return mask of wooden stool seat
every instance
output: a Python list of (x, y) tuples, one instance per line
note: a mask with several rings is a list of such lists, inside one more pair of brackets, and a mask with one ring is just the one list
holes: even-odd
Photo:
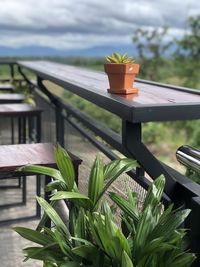
[[(51, 143), (36, 143), (34, 144), (28, 144), (6, 145), (1, 145), (0, 148), (0, 176), (2, 172), (3, 173), (8, 173), (15, 172), (17, 168), (28, 164), (41, 165), (51, 167), (56, 167), (56, 165), (54, 157), (54, 145)], [(69, 154), (74, 164), (78, 166), (81, 162), (81, 160), (72, 154), (70, 152)]]
[(15, 90), (15, 86), (11, 84), (0, 84), (0, 91), (7, 92), (13, 92)]
[[(33, 141), (36, 142), (40, 142), (41, 134), (41, 114), (43, 110), (39, 107), (35, 106), (32, 106), (24, 103), (20, 103), (16, 104), (0, 104), (0, 117), (6, 118), (5, 117), (11, 118), (11, 120), (18, 119), (18, 143), (26, 143), (29, 138), (29, 143)], [(13, 144), (15, 143), (14, 136), (14, 121), (11, 121), (11, 143)], [(34, 128), (33, 124), (35, 118), (35, 129), (36, 129), (35, 133), (36, 133), (34, 137), (33, 136), (33, 128)], [(27, 134), (27, 128), (28, 130), (28, 137)]]
[[(35, 173), (26, 173), (18, 172), (17, 169), (22, 166), (29, 164), (33, 165), (42, 165), (48, 167), (52, 167), (56, 168), (56, 165), (54, 157), (54, 145), (51, 143), (36, 143), (32, 144), (28, 144), (6, 145), (0, 145), (0, 179), (2, 178), (4, 179), (19, 176), (23, 176), (23, 200), (22, 202), (25, 206), (26, 202), (26, 176), (31, 176)], [(27, 219), (40, 218), (41, 214), (41, 209), (37, 202), (36, 205), (36, 212), (35, 216), (11, 219), (0, 221), (0, 225), (5, 224), (27, 220)], [(78, 168), (82, 161), (77, 157), (70, 153), (69, 152), (70, 157), (71, 157), (75, 172), (75, 178), (78, 183)], [(41, 184), (40, 175), (36, 175), (36, 195), (40, 196), (41, 192)], [(45, 175), (45, 185), (51, 181), (51, 177)], [(45, 200), (49, 201), (50, 192), (45, 192)], [(46, 225), (50, 225), (51, 223), (49, 220)]]
[(26, 104), (20, 103), (22, 104), (1, 104), (0, 107), (0, 116), (21, 116), (25, 115), (25, 116), (37, 114), (42, 112), (43, 110), (41, 108), (33, 106)]
[(23, 94), (7, 93), (3, 93), (5, 94), (0, 94), (0, 104), (5, 104), (16, 103), (20, 103), (24, 101), (25, 97)]

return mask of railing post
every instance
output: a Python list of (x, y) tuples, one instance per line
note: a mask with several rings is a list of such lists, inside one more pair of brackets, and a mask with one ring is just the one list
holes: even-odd
[(55, 109), (56, 115), (55, 113), (56, 117), (56, 139), (58, 143), (62, 146), (64, 146), (64, 119), (62, 115), (62, 108), (60, 107), (55, 103), (56, 105), (56, 111)]
[[(56, 141), (62, 146), (64, 146), (65, 142), (64, 137), (64, 118), (62, 114), (63, 110), (60, 106), (57, 100), (55, 99), (51, 100), (51, 101), (55, 106), (55, 111), (56, 129)], [(38, 75), (37, 78), (37, 84), (40, 89), (48, 95), (48, 91), (47, 89), (42, 82), (43, 81)]]
[(11, 82), (15, 81), (14, 80), (14, 64), (10, 64), (10, 68)]
[(190, 234), (190, 243), (191, 251), (195, 253), (197, 258), (193, 264), (192, 267), (199, 267), (200, 265), (200, 197), (193, 197), (191, 200), (191, 207), (190, 224), (190, 229), (191, 227)]
[(141, 123), (133, 123), (125, 120), (123, 121), (122, 122), (122, 143), (127, 150), (132, 156), (132, 157), (136, 159), (142, 168), (154, 179), (158, 177), (162, 174), (164, 175), (166, 179), (166, 184), (165, 191), (170, 197), (174, 189), (176, 183), (174, 179), (154, 156), (143, 143), (142, 140), (142, 128)]

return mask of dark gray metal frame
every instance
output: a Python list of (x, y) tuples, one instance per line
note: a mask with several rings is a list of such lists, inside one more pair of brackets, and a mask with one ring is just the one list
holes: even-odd
[[(47, 96), (50, 102), (55, 109), (56, 119), (56, 126), (57, 140), (62, 146), (64, 143), (64, 121), (66, 120), (94, 145), (112, 160), (118, 157), (103, 143), (96, 139), (96, 136), (101, 137), (103, 141), (120, 152), (125, 156), (134, 158), (140, 163), (141, 167), (128, 173), (136, 182), (146, 189), (149, 185), (149, 180), (144, 175), (145, 170), (153, 179), (164, 173), (166, 181), (165, 193), (163, 197), (165, 203), (174, 202), (176, 207), (181, 206), (192, 209), (191, 215), (184, 225), (190, 229), (189, 235), (190, 237), (190, 247), (193, 252), (197, 253), (197, 259), (193, 265), (195, 267), (199, 266), (200, 260), (200, 226), (200, 186), (190, 180), (154, 157), (142, 141), (142, 122), (150, 121), (164, 121), (169, 120), (195, 119), (199, 118), (200, 108), (199, 103), (195, 104), (181, 105), (176, 105), (172, 108), (167, 105), (153, 105), (147, 107), (135, 104), (135, 108), (130, 109), (126, 101), (121, 100), (117, 97), (106, 97), (103, 95), (98, 95), (90, 90), (84, 90), (78, 85), (71, 84), (61, 80), (57, 77), (52, 77), (50, 73), (30, 68), (37, 76), (37, 85), (33, 84), (29, 80), (24, 74), (21, 68), (26, 67), (22, 62), (18, 62), (19, 70), (27, 82), (33, 87), (38, 95), (41, 92)], [(122, 136), (119, 135), (97, 122), (69, 104), (64, 103), (61, 99), (51, 93), (43, 84), (43, 80), (49, 80), (103, 108), (121, 117), (122, 121)], [(166, 85), (145, 81), (137, 80), (138, 82), (154, 84), (161, 87)], [(187, 91), (186, 88), (174, 87), (167, 87), (177, 90)], [(200, 92), (193, 90), (192, 93), (200, 95)], [(151, 114), (146, 115), (149, 109), (151, 109)]]

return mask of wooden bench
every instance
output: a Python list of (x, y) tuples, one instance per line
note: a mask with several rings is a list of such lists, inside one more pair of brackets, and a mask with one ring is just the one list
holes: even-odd
[[(28, 164), (32, 164), (39, 165), (57, 168), (54, 157), (54, 145), (51, 143), (37, 143), (35, 144), (28, 144), (8, 145), (4, 145), (0, 146), (0, 179), (7, 177), (9, 178), (18, 175), (24, 175), (24, 179), (26, 180), (26, 176), (34, 175), (29, 173), (28, 174), (16, 172), (16, 169), (20, 167)], [(73, 163), (75, 171), (76, 179), (78, 179), (78, 168), (82, 161), (77, 157), (70, 153), (69, 154)], [(36, 194), (40, 196), (41, 188), (41, 184), (40, 177), (38, 174), (36, 177)], [(36, 217), (40, 217), (41, 213), (39, 205), (37, 203), (36, 208), (36, 214), (33, 218), (31, 215), (31, 219)], [(51, 181), (51, 177), (45, 176), (45, 185)], [(0, 222), (0, 224), (6, 224), (14, 221), (12, 220), (5, 220)], [(29, 218), (27, 217), (20, 218), (13, 220), (16, 221), (23, 220)], [(25, 190), (25, 199), (23, 199), (23, 203), (26, 203), (26, 187), (22, 190)], [(47, 199), (50, 193), (45, 193), (45, 198)]]

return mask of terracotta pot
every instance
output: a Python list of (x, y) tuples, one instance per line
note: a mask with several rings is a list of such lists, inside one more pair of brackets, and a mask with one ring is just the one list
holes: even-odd
[(108, 90), (109, 93), (120, 94), (136, 94), (138, 93), (138, 89), (133, 87), (135, 76), (139, 71), (139, 64), (116, 64), (112, 63), (114, 64), (104, 64), (104, 69), (106, 73), (108, 76), (110, 88)]

